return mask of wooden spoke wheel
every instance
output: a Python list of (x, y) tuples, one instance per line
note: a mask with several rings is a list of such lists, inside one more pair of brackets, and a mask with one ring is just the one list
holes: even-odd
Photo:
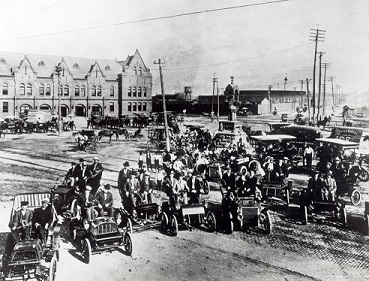
[(82, 245), (82, 256), (86, 264), (88, 264), (89, 263), (91, 258), (92, 252), (91, 244), (88, 238), (85, 238), (81, 241)]

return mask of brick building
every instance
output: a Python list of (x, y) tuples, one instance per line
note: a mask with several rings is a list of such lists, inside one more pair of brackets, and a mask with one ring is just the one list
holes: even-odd
[[(20, 116), (29, 109), (49, 110), (53, 113), (57, 113), (59, 104), (58, 85), (60, 85), (61, 115), (73, 114), (77, 116), (88, 116), (94, 114), (114, 116), (125, 115), (132, 115), (136, 113), (150, 113), (152, 109), (152, 75), (144, 63), (140, 54), (137, 49), (134, 54), (123, 61), (100, 59), (95, 59), (28, 54), (0, 52), (0, 117), (5, 117), (11, 115)], [(60, 66), (62, 70), (59, 77), (55, 71), (55, 66)]]

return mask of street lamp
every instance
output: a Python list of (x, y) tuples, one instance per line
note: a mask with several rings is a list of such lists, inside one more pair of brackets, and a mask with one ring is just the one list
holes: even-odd
[(61, 134), (61, 100), (60, 83), (60, 74), (62, 70), (62, 67), (58, 65), (58, 66), (55, 67), (55, 72), (57, 73), (58, 77), (58, 124), (58, 136), (62, 135)]
[(287, 77), (287, 73), (285, 74), (284, 83), (284, 89), (285, 91), (287, 81), (288, 81)]

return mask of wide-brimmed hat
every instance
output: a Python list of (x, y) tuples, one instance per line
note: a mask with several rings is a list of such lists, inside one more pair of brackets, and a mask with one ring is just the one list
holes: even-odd
[(43, 203), (45, 203), (49, 204), (49, 199), (45, 198), (41, 201), (43, 205)]
[(76, 165), (76, 162), (74, 161), (71, 162), (72, 165)]
[(110, 184), (105, 184), (104, 187), (105, 189), (110, 190), (111, 188)]
[(81, 158), (80, 157), (79, 162), (84, 162), (84, 160), (85, 159)]
[(85, 189), (91, 191), (92, 189), (92, 187), (88, 185), (87, 184), (85, 188), (87, 188)]
[(26, 206), (30, 203), (27, 201), (22, 201), (20, 202), (21, 206)]
[(93, 160), (97, 160), (100, 161), (99, 157), (95, 156), (94, 155)]
[(127, 161), (125, 161), (123, 165), (124, 166), (126, 167), (130, 166), (129, 162)]
[(145, 174), (145, 176), (150, 176), (151, 175), (149, 171), (146, 171)]

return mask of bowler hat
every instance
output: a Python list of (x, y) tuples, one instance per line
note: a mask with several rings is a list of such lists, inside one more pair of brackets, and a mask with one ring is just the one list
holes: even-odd
[(84, 160), (85, 159), (81, 158), (80, 157), (79, 162), (84, 162)]
[(123, 165), (126, 167), (130, 166), (129, 162), (127, 161), (125, 161)]
[(93, 160), (97, 160), (100, 161), (100, 160), (96, 155), (95, 157), (94, 155)]
[(45, 198), (42, 200), (42, 203), (47, 203), (48, 204), (49, 203), (49, 199)]
[(30, 203), (27, 201), (21, 201), (20, 205), (21, 203), (21, 206), (26, 206)]
[(106, 184), (105, 183), (104, 188), (108, 190), (111, 189), (111, 188), (110, 184)]

